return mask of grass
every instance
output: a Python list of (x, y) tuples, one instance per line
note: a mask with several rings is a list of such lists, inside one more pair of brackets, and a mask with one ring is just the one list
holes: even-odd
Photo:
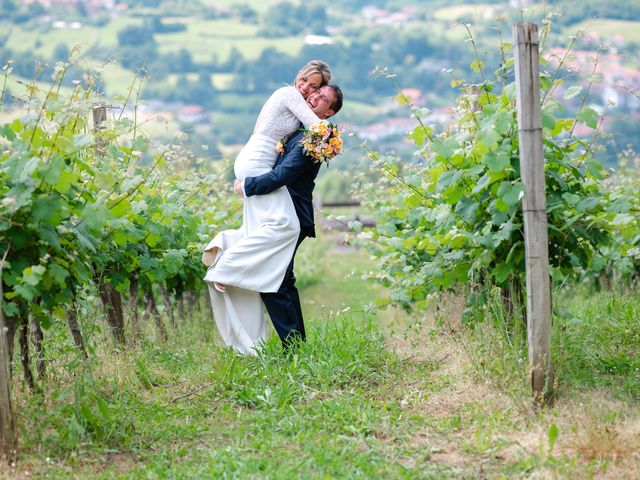
[(571, 26), (565, 30), (567, 35), (574, 35), (578, 32), (594, 32), (598, 34), (605, 40), (611, 37), (621, 36), (627, 42), (640, 42), (640, 31), (638, 28), (637, 22), (631, 21), (607, 19), (590, 19)]
[[(139, 19), (124, 16), (113, 19), (103, 27), (98, 27), (91, 25), (84, 25), (79, 29), (56, 29), (45, 26), (38, 26), (34, 32), (32, 25), (26, 28), (16, 25), (3, 23), (5, 28), (11, 29), (11, 33), (8, 37), (6, 47), (19, 52), (32, 52), (37, 57), (51, 58), (56, 46), (61, 43), (65, 43), (70, 50), (74, 44), (79, 44), (85, 50), (90, 47), (96, 46), (114, 48), (118, 45), (117, 33), (125, 27), (131, 25), (137, 25), (143, 22)], [(35, 48), (39, 41), (40, 46)]]
[(322, 475), (333, 477), (395, 475), (406, 470), (401, 464), (388, 464), (386, 454), (378, 437), (407, 435), (399, 427), (402, 413), (391, 405), (367, 397), (367, 393), (392, 372), (404, 368), (396, 356), (386, 351), (383, 337), (371, 322), (358, 322), (345, 318), (312, 327), (310, 339), (292, 359), (283, 358), (275, 337), (258, 358), (236, 357), (229, 350), (210, 347), (210, 322), (182, 326), (185, 331), (168, 350), (152, 343), (119, 354), (100, 352), (102, 360), (83, 373), (71, 388), (63, 383), (50, 386), (45, 399), (28, 404), (21, 422), (27, 423), (38, 414), (39, 424), (30, 426), (24, 440), (25, 448), (39, 453), (39, 457), (25, 460), (35, 477), (46, 474), (56, 478), (167, 477), (207, 478), (224, 473), (239, 477), (267, 474), (280, 478)]
[[(408, 315), (378, 311), (366, 313), (362, 306), (385, 294), (382, 288), (359, 277), (374, 266), (365, 253), (336, 246), (328, 232), (316, 239), (303, 241), (296, 266), (310, 338), (293, 357), (284, 358), (274, 335), (259, 357), (238, 357), (220, 346), (208, 311), (183, 319), (166, 344), (153, 340), (153, 331), (145, 332), (149, 341), (117, 351), (94, 321), (83, 325), (95, 353), (87, 366), (79, 364), (62, 325), (46, 331), (49, 374), (44, 398), (32, 398), (23, 388), (18, 370), (15, 376), (23, 454), (14, 468), (5, 468), (6, 476), (42, 478), (389, 478), (638, 478), (640, 460), (634, 447), (640, 442), (640, 418), (635, 397), (629, 390), (616, 390), (604, 371), (589, 384), (581, 381), (593, 365), (576, 363), (579, 372), (567, 370), (567, 363), (558, 362), (561, 392), (555, 407), (538, 413), (531, 410), (520, 346), (504, 340), (500, 306), (489, 301), (477, 328), (471, 331), (460, 322), (464, 304), (455, 296), (438, 298), (438, 307)], [(635, 325), (638, 300), (602, 297), (568, 306), (588, 327), (564, 330), (572, 364), (580, 356), (587, 337), (602, 351), (612, 336), (637, 348), (633, 332), (620, 338), (620, 333)], [(633, 377), (632, 370), (616, 373), (615, 382)], [(606, 323), (601, 315), (611, 309), (618, 321)], [(598, 327), (611, 323), (613, 330), (598, 332)]]
[(225, 61), (233, 47), (237, 48), (246, 59), (256, 59), (265, 48), (272, 47), (282, 52), (290, 54), (297, 54), (304, 44), (302, 37), (270, 38), (257, 37), (259, 27), (256, 25), (244, 23), (229, 19), (221, 19), (207, 20), (194, 18), (187, 22), (187, 31), (156, 36), (160, 52), (164, 53), (184, 48), (188, 49), (196, 62), (210, 62), (215, 54), (218, 61)]
[(577, 301), (575, 296), (567, 299), (567, 310), (557, 318), (555, 342), (557, 346), (557, 355), (567, 383), (592, 387), (606, 387), (614, 395), (640, 400), (640, 301), (636, 295), (622, 295), (610, 292), (601, 292), (586, 299), (581, 298)]
[[(269, 9), (269, 8), (283, 2), (280, 0), (202, 0), (201, 2), (203, 5), (220, 6), (248, 5), (248, 6), (260, 13), (262, 13)], [(298, 0), (294, 0), (290, 3), (298, 4), (301, 2)]]
[[(231, 19), (204, 19), (195, 17), (186, 19), (187, 31), (155, 35), (159, 51), (165, 53), (185, 48), (190, 52), (195, 62), (210, 62), (215, 54), (218, 61), (225, 61), (233, 47), (237, 48), (245, 58), (255, 60), (266, 47), (273, 47), (282, 52), (296, 55), (304, 45), (303, 37), (266, 38), (257, 36), (260, 26)], [(32, 28), (26, 28), (5, 22), (0, 23), (7, 30), (11, 32), (7, 39), (6, 47), (18, 52), (32, 52), (35, 57), (50, 59), (57, 45), (64, 42), (70, 50), (76, 43), (85, 51), (95, 47), (110, 49), (117, 54), (118, 42), (118, 32), (129, 25), (139, 25), (143, 22), (139, 18), (121, 16), (109, 21), (106, 25), (99, 27), (87, 24), (78, 29), (55, 29), (48, 26), (37, 26), (35, 33)]]

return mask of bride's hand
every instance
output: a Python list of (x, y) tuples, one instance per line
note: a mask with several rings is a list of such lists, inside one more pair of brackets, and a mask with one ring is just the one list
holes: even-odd
[(240, 180), (236, 179), (235, 178), (234, 185), (234, 189), (235, 193), (239, 195), (244, 197), (244, 182)]

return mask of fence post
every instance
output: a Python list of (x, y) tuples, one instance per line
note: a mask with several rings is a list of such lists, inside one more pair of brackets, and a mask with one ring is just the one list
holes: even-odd
[(550, 353), (551, 321), (551, 299), (549, 269), (546, 203), (539, 78), (538, 33), (537, 24), (517, 23), (513, 25), (513, 40), (517, 102), (517, 113), (521, 175), (524, 186), (523, 206), (526, 270), (528, 355), (534, 401), (534, 405), (539, 406), (547, 404), (552, 400), (553, 372)]
[(15, 454), (15, 437), (14, 420), (11, 393), (11, 384), (9, 346), (9, 342), (10, 336), (3, 309), (3, 303), (4, 299), (3, 294), (2, 273), (7, 255), (10, 247), (9, 246), (0, 261), (0, 458), (11, 461)]
[(99, 133), (104, 127), (103, 127), (102, 123), (106, 121), (107, 117), (107, 108), (106, 104), (102, 103), (98, 103), (93, 105), (92, 110), (94, 129), (96, 133), (97, 140), (96, 145), (96, 154), (100, 156), (104, 155), (106, 148), (106, 143)]

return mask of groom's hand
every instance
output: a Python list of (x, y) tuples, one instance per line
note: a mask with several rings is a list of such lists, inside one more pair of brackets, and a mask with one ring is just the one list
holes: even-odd
[(234, 182), (234, 189), (235, 193), (239, 195), (244, 197), (244, 182), (240, 180), (236, 179)]

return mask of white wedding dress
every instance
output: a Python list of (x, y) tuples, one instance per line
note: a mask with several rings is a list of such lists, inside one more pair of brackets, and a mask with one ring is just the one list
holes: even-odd
[[(244, 198), (243, 223), (240, 229), (220, 232), (205, 248), (202, 261), (209, 267), (205, 279), (208, 283), (214, 317), (224, 343), (244, 354), (254, 354), (266, 338), (266, 322), (264, 317), (260, 292), (277, 292), (283, 280), (287, 268), (293, 256), (300, 229), (299, 222), (288, 189), (284, 186), (268, 194)], [(294, 133), (302, 122), (307, 127), (320, 121), (294, 86), (287, 86), (276, 90), (264, 105), (260, 113), (252, 135), (235, 160), (234, 169), (236, 177), (241, 180), (250, 176), (256, 176), (272, 171), (277, 157), (276, 145), (279, 140)], [(226, 285), (226, 292), (222, 293), (213, 288), (213, 281)]]

